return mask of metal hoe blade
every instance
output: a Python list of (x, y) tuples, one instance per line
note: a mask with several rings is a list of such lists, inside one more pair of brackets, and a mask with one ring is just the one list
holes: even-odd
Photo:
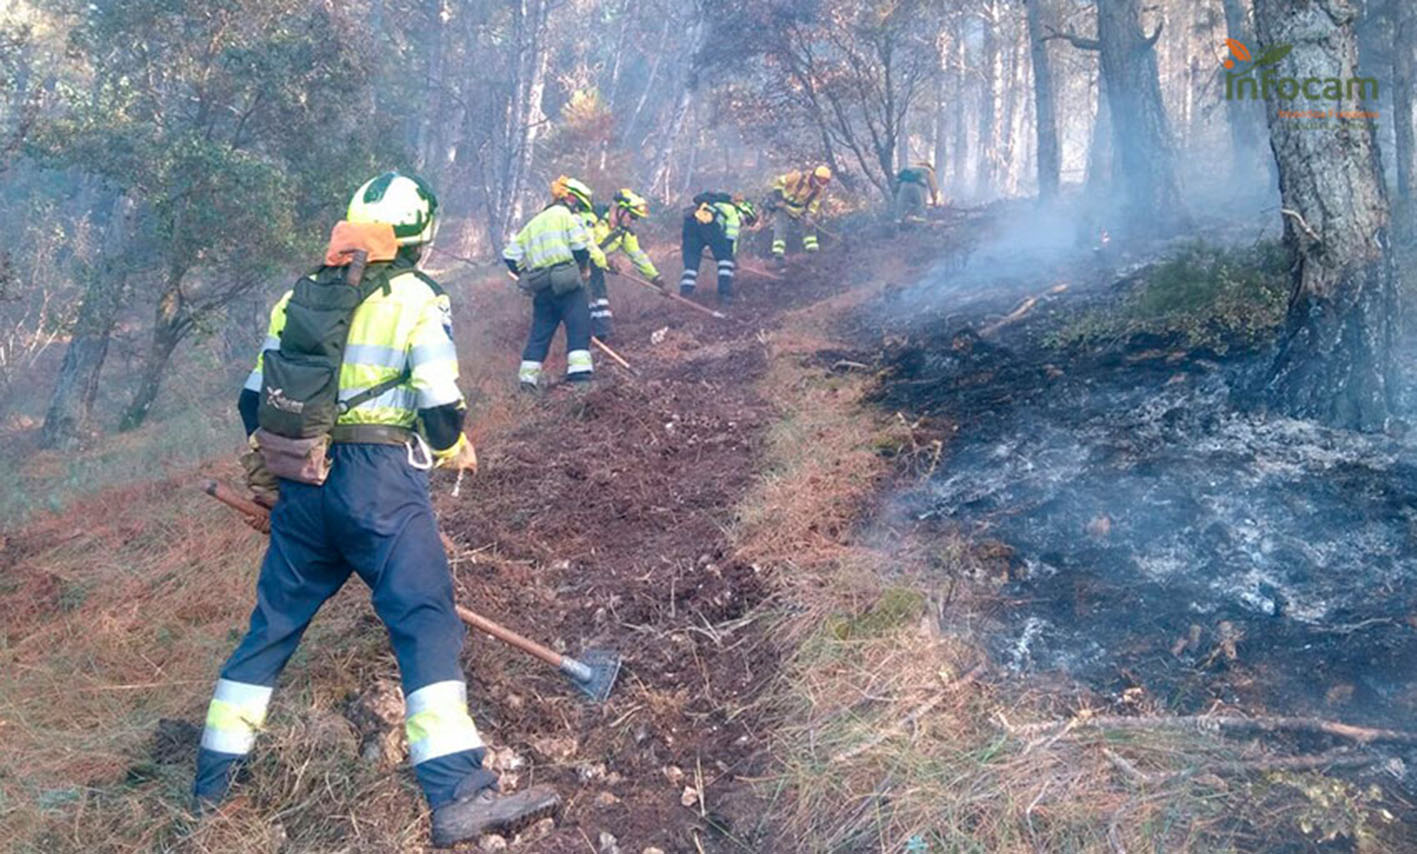
[(612, 690), (621, 667), (621, 658), (616, 652), (592, 649), (584, 652), (580, 659), (563, 657), (560, 668), (583, 693), (596, 702), (605, 702)]

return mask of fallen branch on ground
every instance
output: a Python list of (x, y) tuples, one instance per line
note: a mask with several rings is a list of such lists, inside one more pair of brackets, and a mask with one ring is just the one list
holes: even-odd
[(1038, 297), (1030, 296), (1023, 301), (1016, 309), (999, 320), (984, 327), (979, 330), (980, 337), (986, 337), (993, 334), (1003, 327), (1020, 319), (1030, 311), (1038, 303)]
[(1010, 734), (1022, 737), (1032, 737), (1060, 730), (1075, 732), (1088, 729), (1137, 730), (1182, 730), (1231, 736), (1259, 732), (1288, 732), (1329, 735), (1362, 744), (1377, 743), (1417, 744), (1417, 732), (1360, 727), (1344, 723), (1310, 718), (1280, 717), (1245, 718), (1232, 716), (1201, 716), (1144, 717), (1112, 716), (1078, 717), (1070, 719), (1016, 726), (1004, 724)]

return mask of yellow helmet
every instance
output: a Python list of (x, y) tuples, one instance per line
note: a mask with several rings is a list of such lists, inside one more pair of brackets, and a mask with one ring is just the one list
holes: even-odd
[(565, 175), (561, 175), (551, 183), (551, 194), (554, 200), (561, 201), (573, 202), (583, 210), (592, 210), (592, 190), (583, 182)]
[(398, 246), (429, 243), (433, 239), (437, 199), (430, 187), (418, 177), (402, 175), (394, 171), (388, 171), (363, 184), (353, 195), (347, 209), (346, 220), (352, 223), (385, 223), (392, 226)]
[(642, 218), (648, 215), (649, 210), (647, 200), (638, 195), (628, 188), (622, 188), (613, 196), (613, 201), (617, 207), (622, 209), (635, 218)]
[(830, 168), (826, 165), (819, 165), (812, 171), (812, 179), (818, 183), (824, 184), (831, 181), (833, 174)]

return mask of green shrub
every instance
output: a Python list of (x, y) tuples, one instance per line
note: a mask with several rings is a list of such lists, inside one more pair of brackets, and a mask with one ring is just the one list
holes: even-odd
[(1284, 319), (1288, 300), (1288, 254), (1279, 242), (1269, 241), (1245, 248), (1219, 247), (1199, 242), (1184, 247), (1174, 255), (1138, 273), (1138, 282), (1117, 306), (1088, 309), (1068, 319), (1047, 337), (1047, 344), (1057, 347), (1097, 346), (1129, 339), (1137, 335), (1152, 335), (1188, 348), (1207, 348), (1219, 353), (1256, 346), (1271, 336)]

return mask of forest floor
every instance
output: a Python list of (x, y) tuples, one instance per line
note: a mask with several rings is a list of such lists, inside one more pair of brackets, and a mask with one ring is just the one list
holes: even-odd
[[(1075, 725), (1026, 736), (1021, 721), (1066, 721), (1097, 702), (1092, 692), (1055, 676), (1018, 682), (966, 628), (999, 588), (956, 581), (997, 576), (1007, 561), (994, 543), (906, 529), (881, 503), (936, 474), (952, 438), (950, 422), (877, 407), (883, 353), (901, 344), (870, 312), (953, 251), (978, 241), (985, 218), (957, 214), (933, 228), (885, 240), (860, 238), (774, 276), (744, 270), (730, 320), (709, 320), (612, 278), (618, 329), (612, 343), (637, 369), (633, 375), (598, 357), (596, 385), (583, 395), (561, 385), (536, 398), (511, 390), (526, 308), (497, 279), (463, 280), (449, 270), (482, 470), (451, 497), (452, 478), (435, 475), (434, 494), (462, 603), (571, 654), (590, 647), (614, 649), (626, 658), (615, 692), (603, 706), (584, 701), (555, 672), (473, 633), (465, 653), (472, 710), (506, 788), (551, 782), (567, 801), (563, 819), (504, 841), (512, 850), (547, 852), (859, 851), (1214, 850), (1402, 850), (1413, 812), (1400, 793), (1291, 761), (1291, 741), (1232, 743), (1209, 731), (1074, 732)], [(421, 851), (428, 820), (403, 756), (396, 667), (361, 584), (351, 584), (320, 613), (281, 682), (249, 776), (222, 815), (199, 822), (185, 812), (196, 738), (214, 672), (244, 626), (261, 545), (258, 537), (191, 487), (197, 476), (237, 479), (234, 464), (216, 460), (181, 478), (104, 490), (7, 534), (0, 546), (0, 668), (0, 826), (15, 851)], [(997, 323), (1017, 300), (1004, 290), (978, 310), (981, 323)]]

